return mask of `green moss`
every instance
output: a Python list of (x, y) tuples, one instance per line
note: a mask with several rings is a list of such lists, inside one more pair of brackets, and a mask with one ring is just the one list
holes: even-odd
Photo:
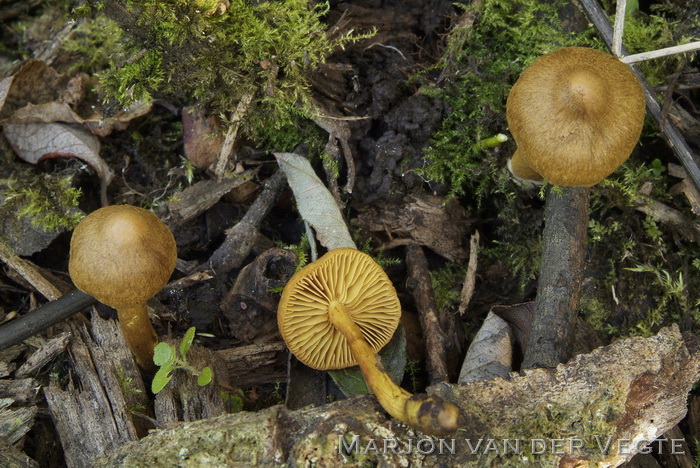
[(126, 8), (137, 16), (138, 28), (134, 29), (135, 36), (124, 40), (126, 57), (119, 56), (112, 60), (110, 68), (100, 76), (106, 96), (124, 106), (139, 99), (147, 99), (157, 94), (189, 102), (195, 101), (208, 105), (216, 112), (227, 114), (233, 111), (245, 96), (254, 96), (243, 129), (254, 135), (263, 128), (268, 136), (275, 130), (284, 130), (287, 135), (300, 114), (305, 115), (311, 107), (310, 86), (306, 76), (322, 64), (329, 53), (349, 42), (365, 37), (351, 34), (329, 40), (321, 20), (328, 10), (326, 2), (310, 7), (306, 0), (278, 0), (260, 3), (241, 0), (233, 0), (227, 10), (220, 9), (220, 3), (207, 0), (151, 0), (136, 2), (124, 1)]
[(481, 198), (493, 193), (500, 182), (496, 175), (506, 161), (497, 157), (497, 153), (483, 148), (478, 142), (505, 129), (505, 102), (510, 88), (525, 67), (541, 55), (565, 46), (593, 44), (589, 34), (577, 34), (564, 31), (559, 27), (558, 10), (566, 3), (558, 2), (488, 0), (464, 8), (475, 15), (475, 23), (469, 27), (456, 27), (451, 34), (442, 62), (442, 89), (425, 88), (426, 92), (446, 100), (453, 110), (435, 135), (425, 155), (428, 162), (421, 172), (429, 179), (449, 183), (453, 194), (464, 194), (466, 189)]
[(122, 31), (115, 22), (103, 15), (97, 15), (95, 18), (81, 21), (72, 34), (62, 45), (64, 51), (76, 54), (80, 58), (71, 62), (68, 72), (73, 73), (80, 71), (88, 73), (95, 73), (108, 67), (111, 60), (115, 60), (119, 57), (124, 57), (124, 51)]
[(450, 262), (439, 269), (430, 271), (430, 277), (435, 299), (435, 305), (439, 311), (448, 310), (455, 310), (460, 303), (461, 285), (464, 281), (467, 265)]
[(72, 178), (68, 176), (29, 171), (22, 173), (16, 173), (13, 179), (5, 180), (6, 188), (3, 194), (4, 199), (0, 207), (0, 212), (3, 218), (10, 217), (30, 219), (33, 225), (49, 232), (56, 232), (62, 229), (73, 229), (79, 222), (83, 215), (77, 208), (78, 203), (81, 193), (80, 189), (72, 188)]
[(589, 269), (597, 272), (596, 278), (583, 289), (581, 302), (583, 315), (597, 330), (608, 334), (650, 336), (663, 326), (676, 322), (684, 329), (700, 330), (698, 302), (700, 298), (700, 275), (695, 274), (693, 264), (700, 252), (697, 244), (680, 236), (671, 228), (636, 210), (642, 187), (651, 187), (652, 198), (682, 212), (687, 210), (682, 197), (670, 197), (668, 187), (677, 181), (670, 178), (662, 166), (652, 161), (644, 161), (632, 156), (619, 170), (592, 190), (590, 201), (591, 213), (589, 224)]

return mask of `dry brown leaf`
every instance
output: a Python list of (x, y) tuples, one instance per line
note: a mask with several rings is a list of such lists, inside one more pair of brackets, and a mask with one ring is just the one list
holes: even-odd
[(74, 157), (80, 159), (88, 164), (105, 184), (109, 184), (114, 177), (114, 173), (99, 155), (100, 144), (98, 139), (87, 130), (79, 126), (62, 123), (53, 123), (36, 122), (28, 123), (5, 124), (3, 130), (5, 136), (17, 154), (24, 160), (32, 164), (36, 164), (44, 159), (54, 157)]
[(511, 370), (513, 358), (513, 335), (507, 322), (490, 311), (481, 328), (477, 333), (468, 350), (461, 369), (458, 381), (459, 384), (483, 380), (487, 380), (499, 377), (507, 379)]
[(198, 169), (206, 169), (216, 162), (224, 140), (218, 120), (213, 116), (208, 114), (204, 109), (198, 108), (185, 107), (182, 111), (182, 117), (184, 136), (184, 149), (185, 155)]
[(41, 104), (59, 100), (62, 92), (69, 80), (65, 77), (60, 75), (52, 68), (40, 61), (32, 60), (23, 65), (14, 75), (4, 80), (0, 86), (0, 120), (6, 119), (18, 109), (30, 103)]

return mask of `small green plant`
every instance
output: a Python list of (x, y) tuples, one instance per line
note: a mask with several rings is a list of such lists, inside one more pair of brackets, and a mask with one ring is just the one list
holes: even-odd
[(244, 405), (244, 398), (245, 394), (243, 390), (239, 388), (237, 388), (232, 391), (225, 391), (221, 393), (222, 399), (229, 403), (229, 411), (232, 413), (238, 413), (243, 411)]
[(162, 390), (169, 382), (172, 378), (172, 373), (179, 368), (187, 371), (198, 377), (198, 385), (205, 386), (209, 384), (213, 377), (213, 373), (210, 367), (205, 367), (199, 371), (187, 363), (186, 356), (194, 339), (196, 328), (191, 326), (185, 334), (179, 348), (179, 356), (176, 347), (163, 342), (160, 343), (155, 347), (153, 361), (159, 368), (153, 379), (151, 387), (152, 392), (156, 394)]
[[(631, 268), (626, 268), (626, 270), (638, 273), (650, 273), (654, 275), (656, 286), (661, 289), (662, 294), (658, 297), (656, 307), (648, 313), (644, 320), (637, 323), (636, 328), (642, 336), (648, 336), (654, 333), (660, 325), (664, 323), (665, 319), (670, 318), (677, 321), (680, 317), (679, 312), (673, 312), (675, 309), (685, 315), (694, 316), (692, 309), (689, 302), (687, 291), (687, 285), (681, 272), (673, 274), (666, 270), (650, 264), (641, 264)], [(670, 301), (675, 301), (677, 308), (671, 307)]]

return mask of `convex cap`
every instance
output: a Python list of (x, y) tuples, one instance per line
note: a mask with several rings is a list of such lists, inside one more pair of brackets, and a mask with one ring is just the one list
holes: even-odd
[(73, 232), (70, 249), (69, 273), (76, 287), (116, 310), (144, 303), (160, 291), (167, 282), (174, 269), (177, 258), (177, 249), (172, 233), (154, 214), (147, 210), (137, 207), (125, 205), (116, 205), (98, 209), (83, 219)]
[(369, 255), (350, 248), (340, 248), (331, 250), (315, 262), (309, 264), (293, 275), (283, 292), (278, 309), (278, 325), (283, 338), (294, 355), (307, 366), (321, 370), (339, 369), (352, 366), (357, 364), (344, 335), (329, 322), (328, 310), (332, 303), (336, 302), (341, 304), (359, 327), (365, 339), (376, 354), (391, 338), (399, 323), (401, 308), (396, 292), (390, 280), (381, 268)]
[(628, 66), (612, 56), (597, 50), (570, 46), (537, 58), (523, 73), (511, 90), (507, 102), (507, 121), (518, 147), (513, 157), (511, 167), (516, 176), (532, 179), (532, 170), (550, 183), (565, 186), (593, 186), (608, 176), (628, 158), (639, 138), (644, 120), (645, 99), (642, 87)]

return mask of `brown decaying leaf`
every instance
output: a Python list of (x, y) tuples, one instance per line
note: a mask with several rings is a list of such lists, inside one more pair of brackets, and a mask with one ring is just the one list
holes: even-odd
[(105, 136), (116, 130), (124, 130), (130, 121), (149, 112), (151, 108), (150, 104), (138, 103), (107, 117), (96, 111), (94, 106), (84, 105), (84, 109), (90, 109), (90, 116), (82, 117), (72, 106), (78, 106), (85, 97), (85, 87), (89, 78), (84, 73), (71, 78), (60, 74), (39, 60), (32, 60), (23, 65), (14, 75), (0, 82), (0, 118), (5, 136), (19, 157), (28, 163), (36, 164), (46, 158), (57, 157), (78, 158), (85, 162), (95, 171), (102, 182), (103, 188), (110, 183), (115, 175), (99, 154), (101, 144), (96, 136)]
[(216, 162), (224, 140), (218, 120), (215, 116), (207, 114), (206, 110), (199, 108), (184, 107), (182, 111), (182, 117), (184, 136), (184, 149), (185, 155), (198, 169), (206, 169)]
[(5, 136), (19, 157), (32, 164), (36, 164), (44, 159), (54, 157), (73, 157), (78, 158), (89, 164), (106, 185), (113, 179), (114, 173), (99, 155), (100, 144), (98, 139), (84, 128), (72, 125), (60, 123), (31, 123), (23, 124), (5, 124), (3, 130)]
[(487, 380), (497, 377), (508, 378), (511, 371), (513, 356), (513, 335), (507, 322), (490, 311), (481, 328), (477, 333), (468, 350), (462, 366), (458, 382), (465, 383), (474, 381)]

